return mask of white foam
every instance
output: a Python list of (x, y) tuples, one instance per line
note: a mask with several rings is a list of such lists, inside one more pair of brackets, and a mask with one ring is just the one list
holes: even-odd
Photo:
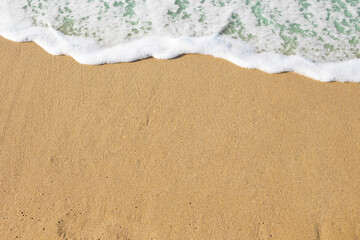
[(122, 62), (129, 62), (149, 57), (153, 57), (159, 59), (170, 59), (183, 54), (193, 53), (210, 55), (227, 60), (241, 67), (252, 69), (258, 69), (270, 73), (277, 73), (291, 71), (318, 80), (326, 82), (332, 81), (351, 82), (360, 82), (360, 59), (353, 59), (340, 62), (322, 63), (316, 63), (298, 55), (287, 56), (272, 52), (258, 53), (254, 47), (238, 39), (235, 40), (224, 35), (215, 34), (202, 37), (192, 37), (186, 36), (182, 37), (162, 36), (151, 35), (110, 47), (101, 47), (98, 42), (92, 39), (78, 36), (72, 36), (66, 35), (50, 27), (46, 27), (34, 26), (21, 12), (15, 17), (9, 15), (9, 11), (5, 11), (4, 8), (0, 8), (1, 23), (0, 24), (0, 35), (10, 40), (18, 42), (30, 41), (34, 41), (49, 53), (55, 55), (65, 54), (70, 56), (80, 63), (94, 65), (98, 64)]

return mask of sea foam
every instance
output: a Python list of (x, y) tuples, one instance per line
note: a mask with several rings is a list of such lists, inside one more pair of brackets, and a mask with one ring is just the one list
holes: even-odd
[(15, 1), (5, 0), (0, 7), (0, 35), (15, 42), (34, 41), (48, 52), (55, 55), (66, 54), (83, 64), (99, 64), (121, 62), (128, 62), (149, 57), (161, 59), (170, 59), (182, 54), (191, 53), (206, 54), (225, 59), (242, 67), (261, 70), (270, 73), (277, 73), (291, 71), (322, 81), (339, 81), (360, 82), (359, 36), (360, 30), (360, 4), (356, 1), (330, 1), (290, 0), (286, 1), (274, 0), (253, 1), (211, 0), (192, 1), (188, 0), (167, 1), (163, 0), (106, 0), (60, 0), (56, 1), (46, 0), (21, 0)]

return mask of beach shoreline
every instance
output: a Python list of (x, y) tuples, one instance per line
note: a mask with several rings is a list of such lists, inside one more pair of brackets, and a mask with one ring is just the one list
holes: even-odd
[(360, 106), (358, 102), (360, 83), (323, 83), (293, 73), (269, 74), (256, 70), (243, 69), (224, 60), (202, 55), (187, 55), (171, 60), (146, 59), (134, 62), (93, 66), (81, 65), (68, 56), (52, 56), (33, 43), (16, 43), (0, 38), (1, 61), (0, 84), (0, 200), (1, 209), (0, 234), (5, 239), (355, 239), (360, 238), (360, 154)]

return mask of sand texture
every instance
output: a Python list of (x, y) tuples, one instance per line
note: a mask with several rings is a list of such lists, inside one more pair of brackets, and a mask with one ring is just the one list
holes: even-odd
[(98, 66), (83, 66), (66, 56), (52, 56), (33, 43), (14, 43), (0, 38), (0, 239), (66, 239), (70, 240), (161, 239), (360, 239), (360, 84), (323, 83), (291, 73), (273, 75), (254, 70), (243, 69), (223, 60), (208, 56), (188, 55), (172, 60), (149, 59), (136, 62)]

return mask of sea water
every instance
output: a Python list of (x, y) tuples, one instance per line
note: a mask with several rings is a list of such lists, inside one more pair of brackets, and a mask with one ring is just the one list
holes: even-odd
[(0, 35), (14, 41), (34, 41), (51, 54), (65, 54), (84, 64), (97, 64), (121, 62), (127, 62), (150, 57), (169, 59), (185, 53), (198, 53), (211, 55), (228, 60), (242, 67), (259, 69), (271, 73), (291, 71), (322, 81), (347, 81), (360, 82), (360, 0), (150, 0), (2, 0), (0, 7)]

